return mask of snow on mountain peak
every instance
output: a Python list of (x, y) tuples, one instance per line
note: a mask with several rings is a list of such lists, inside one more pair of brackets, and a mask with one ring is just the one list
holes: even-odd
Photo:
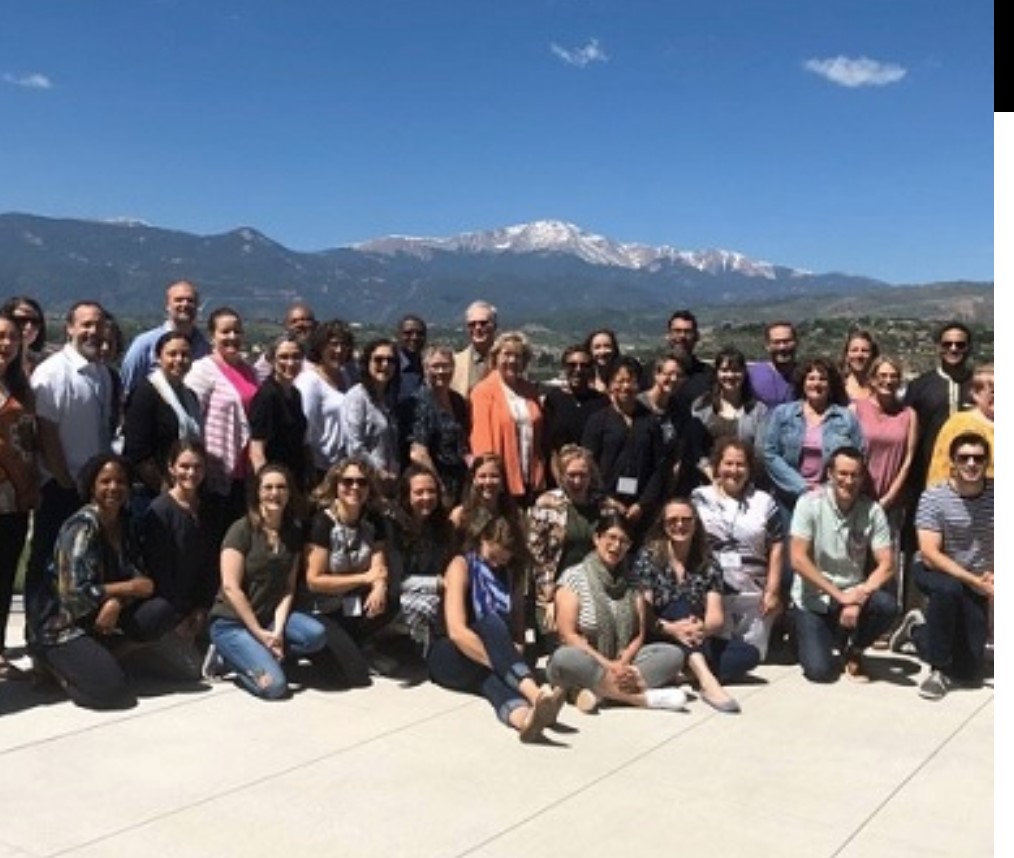
[(772, 279), (776, 276), (774, 266), (769, 263), (750, 259), (740, 253), (715, 249), (696, 251), (682, 251), (668, 245), (656, 246), (634, 243), (620, 243), (601, 235), (587, 232), (571, 222), (553, 219), (544, 219), (485, 231), (469, 232), (445, 238), (427, 238), (404, 236), (389, 236), (352, 245), (354, 249), (386, 255), (403, 253), (428, 259), (435, 251), (470, 253), (561, 253), (575, 256), (590, 264), (635, 269), (654, 268), (663, 263), (687, 265), (709, 273), (732, 271), (748, 276), (757, 276)]

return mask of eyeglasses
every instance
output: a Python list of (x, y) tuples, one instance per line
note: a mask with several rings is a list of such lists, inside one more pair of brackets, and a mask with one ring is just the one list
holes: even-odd
[(481, 328), (490, 326), (493, 324), (491, 320), (475, 320), (469, 321), (465, 325), (469, 328)]
[(363, 477), (340, 477), (340, 485), (345, 488), (364, 488), (368, 486), (368, 480)]
[(968, 341), (940, 341), (940, 348), (945, 350), (964, 351), (968, 348)]
[(985, 463), (987, 458), (985, 454), (981, 453), (966, 453), (968, 454), (957, 453), (954, 458), (956, 463), (981, 464)]

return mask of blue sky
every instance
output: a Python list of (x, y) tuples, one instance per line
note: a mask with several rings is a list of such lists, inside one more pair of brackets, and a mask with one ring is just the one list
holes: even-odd
[(977, 0), (658, 0), (496, 0), (296, 0), (0, 0), (0, 210), (97, 219), (128, 217), (205, 235), (250, 225), (295, 250), (323, 249), (392, 233), (440, 236), (546, 218), (561, 218), (612, 238), (695, 249), (718, 247), (798, 268), (863, 274), (899, 283), (993, 278), (993, 4)]

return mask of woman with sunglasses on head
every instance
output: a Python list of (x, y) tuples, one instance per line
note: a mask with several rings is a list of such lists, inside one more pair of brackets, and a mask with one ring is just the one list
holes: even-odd
[(717, 711), (731, 714), (740, 712), (739, 704), (729, 695), (713, 672), (718, 661), (712, 647), (725, 624), (722, 601), (722, 570), (712, 556), (708, 544), (707, 535), (691, 502), (683, 497), (666, 501), (648, 540), (635, 559), (632, 576), (655, 617), (653, 627), (656, 638), (677, 644), (685, 655), (687, 666), (697, 682), (702, 699)]
[(396, 409), (396, 395), (399, 366), (396, 344), (392, 340), (380, 338), (369, 341), (364, 345), (360, 359), (360, 382), (349, 391), (343, 404), (343, 427), (347, 456), (366, 458), (372, 467), (377, 481), (377, 488), (386, 496), (393, 496), (400, 467), (399, 433)]
[(735, 681), (755, 668), (766, 656), (773, 622), (782, 611), (780, 589), (785, 533), (778, 506), (769, 494), (756, 488), (753, 482), (755, 464), (753, 446), (742, 439), (726, 436), (718, 441), (712, 454), (713, 483), (693, 490), (691, 499), (706, 534), (712, 557), (717, 558), (722, 574), (723, 629), (710, 639), (708, 655), (721, 682)]
[(46, 319), (40, 304), (31, 296), (17, 296), (7, 299), (0, 308), (0, 315), (8, 316), (17, 326), (21, 334), (22, 342), (21, 362), (26, 376), (30, 377), (35, 368), (45, 357), (47, 341)]
[(468, 403), (463, 396), (450, 387), (454, 369), (454, 351), (448, 345), (435, 345), (427, 347), (422, 356), (424, 380), (403, 406), (410, 461), (437, 474), (442, 485), (442, 502), (450, 507), (459, 504), (467, 475), (468, 446), (470, 431), (470, 419)]
[(325, 647), (325, 628), (309, 615), (293, 610), (302, 549), (302, 535), (290, 509), (294, 480), (283, 465), (267, 464), (252, 479), (247, 514), (232, 524), (223, 541), (220, 557), (221, 588), (210, 613), (210, 634), (212, 645), (205, 658), (204, 675), (211, 680), (233, 671), (237, 683), (252, 695), (264, 699), (279, 699), (288, 695), (288, 680), (282, 665), (287, 655), (312, 655)]
[(6, 659), (4, 653), (7, 625), (19, 561), (27, 538), (30, 514), (38, 502), (36, 435), (34, 400), (22, 359), (23, 344), (22, 329), (10, 313), (0, 311), (0, 547), (0, 665), (0, 679), (19, 679), (24, 673)]
[(539, 742), (545, 729), (554, 724), (564, 701), (562, 691), (548, 686), (539, 686), (531, 669), (519, 652), (524, 639), (525, 616), (524, 593), (524, 547), (513, 525), (503, 517), (489, 518), (474, 540), (467, 542), (462, 553), (453, 559), (445, 571), (442, 621), (427, 657), (431, 680), (451, 690), (483, 695), (490, 702), (500, 720), (517, 731), (522, 742)]
[(496, 452), (503, 460), (506, 477), (506, 488), (518, 504), (527, 505), (544, 488), (545, 470), (542, 455), (543, 415), (536, 386), (524, 376), (532, 355), (530, 343), (523, 333), (514, 331), (501, 334), (496, 338), (490, 351), (493, 370), (472, 389), (470, 396), (472, 419), (470, 446), (473, 453), (488, 451)]
[(884, 510), (896, 536), (900, 526), (906, 495), (905, 488), (915, 455), (919, 434), (918, 418), (913, 408), (904, 405), (898, 395), (903, 379), (903, 367), (897, 359), (881, 354), (870, 363), (868, 378), (870, 391), (867, 397), (854, 400), (852, 405), (867, 445), (866, 454), (867, 489)]
[(263, 382), (251, 401), (250, 410), (251, 437), (248, 451), (251, 467), (254, 473), (269, 462), (284, 464), (293, 475), (300, 495), (308, 491), (314, 483), (312, 455), (306, 441), (307, 431), (307, 420), (304, 413), (301, 393), (295, 382), (303, 367), (304, 352), (302, 344), (294, 333), (286, 333), (272, 342), (265, 353), (271, 373)]
[(397, 593), (391, 593), (386, 548), (386, 527), (379, 508), (382, 502), (372, 465), (364, 458), (351, 457), (342, 460), (332, 467), (311, 497), (318, 510), (311, 522), (306, 552), (305, 590), (300, 594), (300, 605), (315, 616), (325, 628), (329, 659), (319, 658), (316, 663), (332, 682), (358, 687), (370, 685), (369, 663), (360, 648), (372, 634), (391, 621), (397, 612)]
[(626, 558), (631, 545), (630, 526), (621, 515), (610, 511), (599, 518), (594, 531), (593, 548), (580, 563), (563, 571), (555, 594), (557, 626), (561, 646), (551, 655), (546, 671), (549, 681), (567, 690), (578, 709), (593, 712), (601, 699), (640, 707), (676, 710), (685, 709), (686, 695), (679, 689), (665, 686), (675, 682), (684, 662), (681, 649), (666, 643), (645, 644), (647, 617), (645, 600), (627, 580)]

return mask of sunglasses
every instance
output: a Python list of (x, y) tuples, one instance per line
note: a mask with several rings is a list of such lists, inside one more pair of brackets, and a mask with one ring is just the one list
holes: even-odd
[(565, 361), (565, 367), (569, 370), (573, 370), (577, 371), (584, 370), (590, 370), (593, 365), (591, 362), (577, 361)]
[(371, 362), (375, 365), (381, 366), (394, 364), (396, 358), (385, 356), (375, 356), (371, 358)]
[(466, 323), (468, 328), (482, 328), (487, 327), (492, 325), (492, 322), (489, 320), (476, 320), (474, 321), (470, 321)]
[(667, 527), (678, 525), (688, 525), (694, 523), (694, 518), (691, 516), (675, 516), (664, 519), (664, 525)]
[(364, 488), (368, 486), (368, 480), (363, 477), (340, 477), (340, 484), (346, 488)]
[(403, 337), (425, 337), (425, 331), (418, 329), (405, 329), (400, 332)]
[(12, 318), (14, 322), (17, 326), (22, 327), (30, 324), (38, 327), (41, 321), (38, 316), (31, 315), (33, 316), (14, 315)]
[(984, 464), (987, 458), (985, 454), (979, 453), (960, 454), (960, 453), (955, 455), (955, 460), (957, 463), (980, 464)]
[(941, 341), (940, 346), (941, 348), (946, 350), (963, 351), (967, 350), (968, 346), (968, 341)]

